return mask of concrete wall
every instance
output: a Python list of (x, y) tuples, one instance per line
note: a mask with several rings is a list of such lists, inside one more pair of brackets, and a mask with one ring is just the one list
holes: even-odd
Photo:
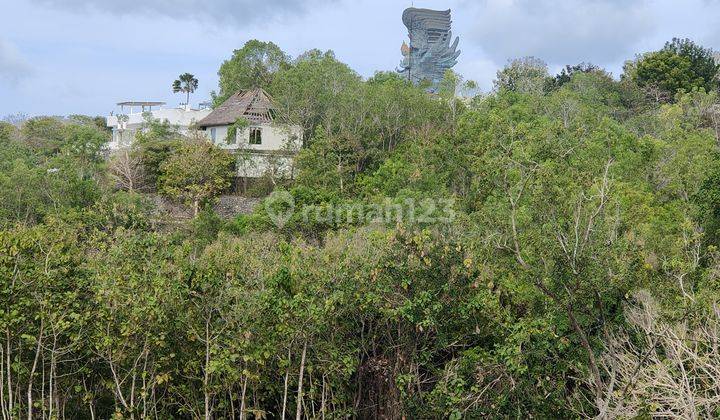
[[(230, 126), (218, 126), (214, 127), (207, 127), (206, 132), (207, 138), (215, 144), (218, 145), (222, 145), (226, 143), (227, 133)], [(213, 130), (215, 135), (213, 140)]]
[[(154, 208), (153, 214), (156, 222), (162, 223), (165, 220), (172, 222), (181, 219), (188, 219), (193, 217), (193, 211), (191, 207), (167, 199), (157, 194), (146, 194), (145, 196), (152, 204)], [(213, 204), (213, 208), (219, 216), (228, 219), (235, 217), (240, 214), (251, 214), (256, 206), (261, 202), (261, 199), (245, 197), (234, 195), (223, 195)]]
[[(294, 176), (294, 156), (302, 145), (302, 129), (298, 126), (285, 126), (277, 124), (261, 124), (249, 126), (242, 130), (237, 130), (235, 143), (227, 143), (227, 133), (230, 126), (207, 127), (206, 132), (207, 137), (212, 140), (210, 131), (215, 128), (215, 139), (214, 144), (224, 149), (238, 152), (238, 176), (242, 177), (257, 178), (269, 173), (278, 178), (289, 178)], [(253, 129), (261, 129), (261, 144), (250, 144), (250, 134)]]
[[(302, 129), (298, 126), (287, 126), (276, 124), (262, 124), (258, 125), (251, 125), (242, 130), (237, 130), (235, 143), (227, 143), (227, 133), (229, 126), (207, 127), (206, 132), (208, 139), (211, 139), (211, 129), (216, 128), (216, 134), (214, 143), (221, 148), (233, 150), (240, 149), (247, 149), (261, 151), (278, 151), (282, 150), (293, 151), (298, 151), (302, 144)], [(253, 129), (261, 129), (261, 144), (250, 144), (250, 134)]]
[[(112, 128), (112, 139), (108, 146), (111, 150), (118, 150), (131, 145), (137, 132), (143, 129), (146, 123), (145, 118), (145, 113), (134, 113), (126, 115), (128, 121), (120, 122), (117, 115), (111, 115), (106, 118), (106, 123), (108, 127)], [(170, 125), (175, 127), (180, 134), (187, 134), (189, 127), (209, 114), (212, 110), (198, 110), (179, 108), (172, 109), (160, 109), (149, 112), (149, 115), (154, 119), (162, 122), (167, 121)]]
[(262, 153), (249, 153), (245, 152), (238, 155), (237, 168), (238, 170), (237, 175), (240, 177), (257, 178), (268, 175), (281, 179), (293, 178), (295, 174), (294, 161), (295, 155), (285, 155)]

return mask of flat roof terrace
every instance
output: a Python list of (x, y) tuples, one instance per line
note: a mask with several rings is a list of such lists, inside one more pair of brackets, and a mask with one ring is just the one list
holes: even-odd
[(120, 102), (116, 104), (119, 106), (161, 106), (166, 104), (165, 102), (151, 101), (128, 101), (124, 102)]

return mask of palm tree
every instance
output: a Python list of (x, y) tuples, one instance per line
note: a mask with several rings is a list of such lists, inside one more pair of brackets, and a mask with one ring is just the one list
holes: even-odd
[(185, 105), (189, 107), (189, 97), (191, 93), (194, 93), (198, 86), (198, 81), (195, 76), (189, 73), (184, 73), (179, 76), (173, 83), (172, 89), (174, 93), (182, 92), (186, 93), (186, 101)]

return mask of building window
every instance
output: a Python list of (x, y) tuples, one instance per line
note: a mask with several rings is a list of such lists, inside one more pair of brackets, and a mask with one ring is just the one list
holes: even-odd
[(230, 126), (227, 131), (226, 139), (225, 140), (227, 145), (232, 145), (236, 144), (237, 140), (237, 134), (238, 136), (237, 130), (234, 126)]
[(213, 143), (217, 142), (216, 141), (217, 131), (216, 133), (216, 128), (211, 128), (210, 131), (210, 136)]
[(261, 129), (259, 128), (252, 128), (250, 129), (249, 140), (249, 144), (258, 145), (262, 144), (262, 140)]

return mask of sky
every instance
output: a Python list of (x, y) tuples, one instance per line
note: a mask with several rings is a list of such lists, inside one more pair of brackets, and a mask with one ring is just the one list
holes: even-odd
[(553, 73), (566, 64), (592, 62), (619, 76), (624, 62), (639, 53), (655, 50), (674, 37), (689, 38), (703, 45), (720, 51), (720, 0), (415, 0), (71, 0), (0, 0), (0, 117), (18, 113), (34, 115), (105, 115), (114, 110), (117, 102), (129, 100), (160, 100), (173, 107), (185, 99), (171, 90), (172, 81), (181, 73), (190, 72), (200, 80), (199, 90), (190, 98), (193, 105), (210, 98), (210, 92), (217, 89), (219, 65), (248, 40), (273, 41), (294, 58), (311, 48), (334, 51), (337, 57), (366, 78), (378, 70), (394, 70), (401, 60), (400, 47), (408, 33), (401, 21), (402, 10), (411, 6), (442, 10), (452, 8), (453, 36), (459, 36), (461, 54), (455, 70), (468, 79), (476, 80), (485, 92), (491, 89), (496, 72), (513, 57), (534, 56), (545, 60)]

